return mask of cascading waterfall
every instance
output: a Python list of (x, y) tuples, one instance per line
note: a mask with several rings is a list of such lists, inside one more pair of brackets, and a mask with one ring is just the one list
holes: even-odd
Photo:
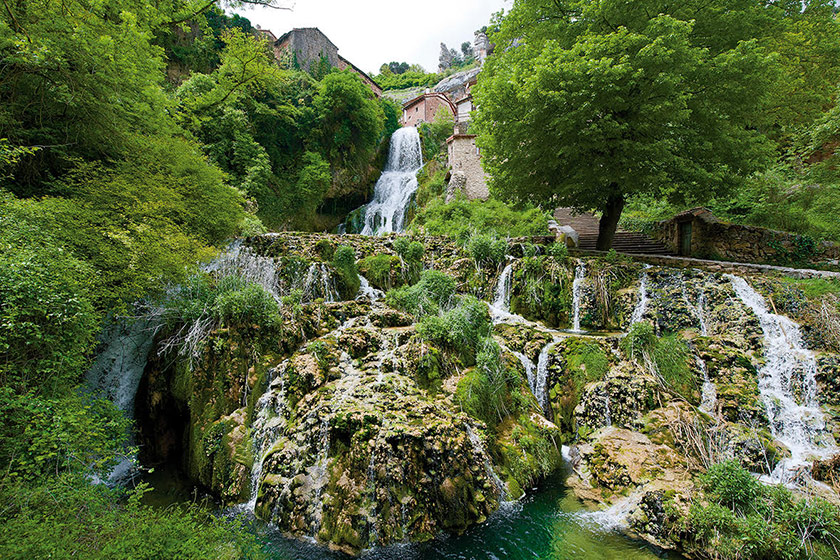
[(333, 281), (328, 268), (324, 263), (312, 263), (308, 269), (303, 284), (304, 301), (311, 302), (321, 298), (326, 302), (334, 302), (339, 300), (339, 295)]
[(703, 336), (708, 336), (708, 327), (706, 317), (706, 312), (705, 308), (706, 300), (705, 293), (701, 292), (698, 298), (698, 301), (696, 309), (697, 314), (699, 323), (700, 335)]
[(643, 317), (647, 310), (648, 302), (648, 294), (647, 290), (649, 279), (647, 270), (651, 266), (647, 265), (641, 275), (639, 290), (639, 300), (632, 314), (630, 324), (631, 326), (642, 321)]
[(372, 287), (367, 279), (363, 276), (359, 274), (360, 288), (355, 300), (367, 300), (371, 302), (375, 302), (383, 298), (385, 294), (381, 291)]
[(573, 284), (573, 327), (572, 331), (575, 333), (582, 333), (580, 322), (581, 300), (582, 299), (583, 285), (586, 273), (586, 268), (584, 262), (582, 261), (577, 265)]
[(492, 464), (486, 451), (478, 435), (474, 432), (469, 424), (464, 423), (467, 434), (476, 454), (480, 456), (483, 460), (486, 473), (498, 491), (500, 503), (507, 501), (507, 493), (505, 484), (498, 476), (493, 469)]
[[(772, 482), (793, 483), (800, 472), (809, 468), (811, 460), (827, 458), (836, 452), (836, 443), (826, 428), (825, 420), (817, 399), (817, 388), (816, 379), (817, 367), (814, 354), (804, 347), (799, 326), (788, 318), (770, 312), (765, 299), (742, 278), (726, 274), (740, 300), (759, 318), (764, 337), (764, 352), (765, 364), (759, 369), (759, 390), (766, 409), (772, 434), (790, 449), (791, 457), (780, 461), (770, 476)], [(793, 387), (801, 382), (802, 395), (799, 399), (793, 392)]]
[(526, 372), (526, 375), (532, 394), (536, 394), (536, 385), (537, 381), (534, 374), (536, 367), (534, 363), (525, 354), (511, 351), (514, 356), (518, 359), (523, 366)]
[[(88, 388), (98, 395), (111, 401), (129, 418), (134, 418), (135, 397), (147, 363), (159, 322), (153, 318), (144, 318), (129, 323), (122, 320), (115, 321), (105, 332), (103, 338), (103, 348), (86, 374), (86, 381)], [(124, 458), (110, 473), (106, 482), (113, 485), (119, 484), (132, 477), (136, 469), (136, 457), (129, 456)]]
[(537, 373), (534, 390), (534, 394), (538, 402), (545, 412), (548, 413), (549, 407), (547, 386), (548, 380), (548, 371), (549, 353), (559, 341), (556, 339), (544, 347), (539, 356), (537, 369)]
[(709, 377), (708, 368), (705, 362), (700, 356), (696, 356), (696, 362), (704, 377), (704, 381), (702, 386), (701, 401), (699, 410), (707, 414), (713, 414), (716, 405), (717, 399), (716, 387)]
[(279, 304), (281, 300), (280, 279), (277, 273), (277, 266), (275, 260), (269, 257), (258, 256), (252, 249), (243, 246), (242, 240), (237, 240), (229, 246), (227, 250), (209, 263), (202, 267), (203, 271), (218, 278), (229, 276), (237, 276), (248, 282), (256, 283), (265, 289)]
[(390, 143), (389, 157), (384, 171), (375, 186), (373, 199), (365, 208), (365, 224), (361, 234), (368, 235), (391, 233), (403, 231), (405, 213), (418, 187), (417, 173), (423, 165), (420, 138), (415, 127), (404, 127), (393, 133)]
[(510, 313), (510, 305), (513, 265), (512, 263), (506, 266), (501, 273), (495, 289), (495, 298), (493, 304), (494, 308), (506, 313)]

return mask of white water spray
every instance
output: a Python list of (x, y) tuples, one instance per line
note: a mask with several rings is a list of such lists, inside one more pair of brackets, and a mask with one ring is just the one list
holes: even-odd
[(465, 428), (469, 439), (472, 444), (475, 453), (482, 458), (487, 476), (489, 477), (499, 493), (499, 503), (507, 502), (507, 493), (505, 484), (498, 476), (493, 469), (492, 464), (486, 451), (478, 435), (474, 432), (469, 424), (465, 423)]
[(339, 295), (335, 287), (334, 282), (326, 265), (322, 263), (312, 263), (310, 266), (304, 279), (303, 288), (305, 302), (312, 302), (321, 297), (325, 302), (335, 302), (339, 300)]
[(385, 295), (382, 291), (372, 287), (367, 279), (363, 276), (359, 275), (360, 285), (359, 291), (356, 300), (367, 300), (371, 302), (375, 302), (385, 297)]
[(555, 346), (560, 341), (556, 339), (544, 347), (539, 356), (537, 368), (537, 374), (533, 391), (538, 402), (545, 412), (548, 413), (549, 408), (547, 384), (548, 384), (548, 375), (549, 353)]
[(414, 127), (404, 127), (394, 132), (391, 138), (389, 156), (385, 169), (375, 186), (373, 199), (365, 208), (365, 224), (361, 234), (368, 235), (390, 233), (403, 231), (405, 213), (418, 187), (417, 173), (422, 166), (422, 154), (419, 134)]
[(585, 264), (582, 260), (577, 266), (573, 283), (573, 332), (578, 333), (582, 333), (580, 322), (581, 303), (583, 288), (586, 272)]
[[(741, 301), (754, 312), (759, 319), (764, 336), (764, 353), (765, 363), (759, 371), (759, 390), (766, 409), (772, 434), (790, 449), (791, 457), (780, 461), (770, 476), (772, 482), (792, 484), (803, 471), (808, 471), (812, 460), (826, 458), (836, 453), (836, 443), (826, 428), (825, 420), (817, 399), (817, 388), (816, 379), (817, 367), (814, 354), (804, 347), (799, 326), (786, 317), (770, 312), (763, 297), (742, 278), (731, 275), (727, 275)], [(794, 388), (801, 385), (801, 396), (794, 395)]]
[(702, 387), (700, 411), (710, 415), (714, 413), (717, 400), (716, 388), (714, 384), (711, 380), (708, 373), (708, 368), (705, 362), (700, 356), (696, 356), (696, 362), (704, 377), (704, 381)]
[[(648, 291), (647, 291), (649, 279), (647, 270), (644, 270), (641, 276), (639, 290), (639, 299), (631, 317), (631, 326), (642, 321), (643, 317), (647, 310), (648, 302)], [(645, 269), (649, 268), (649, 265), (645, 265)]]

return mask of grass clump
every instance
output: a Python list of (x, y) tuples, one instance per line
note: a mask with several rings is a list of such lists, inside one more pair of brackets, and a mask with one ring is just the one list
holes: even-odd
[(456, 288), (455, 280), (442, 272), (433, 270), (427, 270), (422, 273), (420, 280), (417, 284), (389, 291), (386, 296), (386, 303), (392, 307), (405, 311), (418, 317), (428, 315), (437, 314), (441, 308), (448, 308), (454, 300)]
[(332, 258), (332, 264), (346, 287), (346, 295), (352, 296), (358, 293), (360, 286), (360, 280), (354, 250), (348, 246), (343, 245), (336, 248)]
[(690, 365), (691, 354), (687, 344), (678, 334), (667, 335), (661, 338), (656, 335), (651, 324), (644, 322), (633, 324), (628, 334), (621, 342), (622, 349), (629, 358), (640, 363), (649, 369), (657, 378), (662, 385), (692, 402), (696, 401), (697, 381)]
[(457, 385), (456, 398), (462, 409), (471, 416), (480, 419), (489, 426), (494, 427), (510, 414), (514, 404), (511, 391), (516, 388), (519, 379), (516, 371), (506, 366), (502, 359), (500, 346), (488, 336), (480, 341), (481, 346), (476, 356), (476, 367), (468, 372)]
[(818, 498), (798, 498), (784, 486), (764, 486), (734, 460), (713, 465), (700, 479), (708, 504), (696, 500), (687, 517), (672, 527), (673, 533), (684, 535), (686, 548), (696, 557), (726, 560), (787, 560), (811, 558), (820, 559), (836, 558), (840, 534), (840, 508)]

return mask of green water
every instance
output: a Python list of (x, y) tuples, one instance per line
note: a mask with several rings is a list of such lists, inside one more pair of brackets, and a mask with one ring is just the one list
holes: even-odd
[[(549, 479), (537, 490), (517, 504), (506, 506), (485, 523), (460, 536), (443, 537), (431, 542), (417, 545), (401, 545), (371, 550), (363, 554), (362, 558), (370, 560), (560, 560), (574, 559), (597, 560), (648, 560), (658, 558), (682, 558), (675, 555), (658, 555), (643, 544), (615, 534), (605, 534), (587, 527), (578, 515), (585, 509), (565, 485), (565, 475), (558, 475)], [(287, 539), (278, 534), (269, 532), (261, 535), (267, 542), (267, 549), (272, 560), (345, 560), (350, 557), (328, 551), (311, 543)]]

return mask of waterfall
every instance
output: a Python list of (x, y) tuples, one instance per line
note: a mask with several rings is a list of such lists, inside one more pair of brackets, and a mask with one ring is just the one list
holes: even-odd
[(698, 318), (701, 336), (708, 336), (708, 328), (706, 318), (705, 304), (706, 300), (705, 293), (701, 292), (699, 296), (696, 310)]
[(651, 266), (647, 265), (641, 275), (639, 290), (639, 299), (631, 317), (631, 326), (641, 321), (646, 313), (648, 304), (648, 294), (647, 290), (649, 278), (648, 275), (647, 270)]
[[(827, 458), (836, 451), (836, 443), (826, 429), (825, 420), (817, 399), (817, 388), (816, 379), (817, 367), (814, 354), (804, 347), (799, 326), (788, 318), (770, 312), (763, 297), (742, 278), (726, 274), (740, 300), (754, 312), (759, 319), (764, 336), (764, 364), (759, 371), (759, 391), (766, 408), (772, 435), (790, 449), (791, 457), (780, 461), (771, 475), (772, 482), (792, 483), (800, 470), (808, 470), (811, 458)], [(801, 382), (802, 396), (798, 399), (792, 388)]]
[(328, 468), (330, 447), (329, 426), (329, 418), (325, 416), (322, 420), (320, 431), (320, 451), (317, 463), (313, 469), (313, 473), (317, 475), (315, 494), (316, 509), (315, 520), (313, 527), (312, 536), (316, 538), (322, 524), (324, 504), (322, 498), (323, 489), (329, 481), (329, 472)]
[(310, 266), (304, 279), (303, 289), (305, 302), (312, 302), (317, 299), (323, 298), (325, 302), (334, 302), (339, 300), (339, 296), (328, 268), (324, 263), (312, 263)]
[[(133, 420), (136, 394), (146, 366), (149, 354), (152, 349), (155, 333), (159, 324), (155, 319), (145, 318), (129, 322), (117, 320), (103, 332), (103, 347), (86, 375), (86, 386), (99, 396), (108, 399), (128, 417)], [(112, 485), (123, 483), (134, 474), (136, 465), (135, 457), (125, 457), (110, 473), (106, 482)]]
[(405, 127), (395, 131), (391, 138), (389, 156), (385, 169), (375, 186), (373, 200), (366, 206), (364, 227), (361, 233), (367, 235), (390, 233), (403, 231), (403, 225), (406, 211), (418, 186), (417, 173), (422, 166), (422, 154), (419, 134), (414, 127)]
[(704, 381), (702, 386), (701, 403), (699, 410), (707, 414), (713, 414), (716, 404), (717, 395), (715, 386), (710, 379), (708, 372), (708, 368), (704, 360), (700, 356), (696, 356), (696, 362), (704, 377)]
[(490, 311), (491, 317), (494, 323), (498, 323), (516, 317), (510, 313), (510, 303), (512, 283), (513, 265), (511, 262), (503, 270), (498, 279), (494, 292), (494, 301), (490, 305)]
[(512, 353), (520, 362), (523, 366), (526, 372), (526, 375), (532, 394), (536, 394), (536, 380), (534, 373), (536, 366), (525, 354), (511, 351)]
[(580, 325), (580, 316), (581, 302), (583, 287), (583, 283), (585, 279), (586, 270), (584, 262), (581, 261), (576, 268), (575, 276), (573, 284), (573, 332), (578, 333), (582, 333)]
[(548, 372), (549, 352), (555, 347), (559, 340), (554, 340), (544, 347), (539, 356), (537, 370), (537, 375), (535, 383), (535, 396), (538, 402), (547, 415), (549, 411), (548, 392), (547, 388), (548, 380)]
[(474, 432), (469, 424), (465, 423), (465, 428), (469, 439), (472, 444), (475, 453), (483, 459), (485, 470), (488, 477), (489, 477), (499, 493), (499, 503), (507, 501), (507, 496), (506, 487), (504, 483), (495, 472), (489, 457), (478, 435)]
[(260, 285), (279, 303), (281, 302), (280, 279), (277, 273), (277, 266), (275, 260), (269, 257), (258, 256), (252, 249), (243, 246), (241, 240), (236, 240), (227, 249), (215, 259), (202, 267), (203, 271), (217, 278), (228, 276), (238, 276), (246, 281)]
[(356, 300), (367, 300), (371, 302), (374, 302), (384, 298), (385, 294), (381, 291), (372, 287), (367, 279), (363, 276), (359, 274), (360, 286)]

